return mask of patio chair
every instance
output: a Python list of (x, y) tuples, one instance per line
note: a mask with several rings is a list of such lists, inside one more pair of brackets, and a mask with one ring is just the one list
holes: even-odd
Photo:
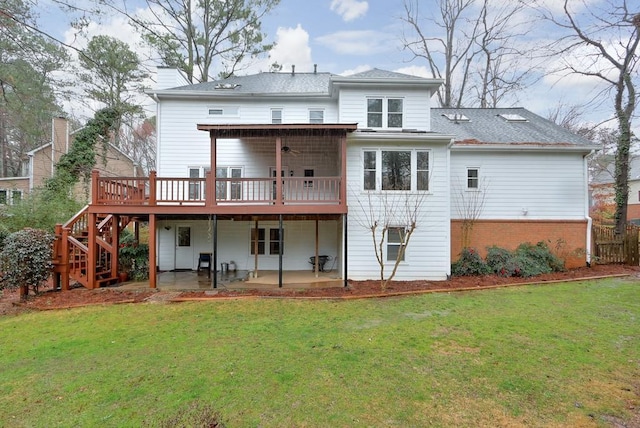
[(200, 270), (200, 268), (204, 269), (206, 268), (208, 275), (209, 278), (211, 274), (211, 260), (212, 254), (210, 253), (200, 253), (199, 256), (197, 270), (198, 274)]

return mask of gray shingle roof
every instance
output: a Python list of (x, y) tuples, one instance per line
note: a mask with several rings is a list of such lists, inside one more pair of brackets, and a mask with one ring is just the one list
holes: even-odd
[[(254, 93), (267, 94), (322, 94), (329, 95), (329, 84), (332, 73), (281, 73), (263, 72), (258, 74), (243, 76), (234, 76), (226, 79), (189, 85), (170, 89), (173, 91), (204, 92), (210, 92), (222, 95), (227, 94), (250, 94)], [(234, 88), (223, 89), (230, 86)]]
[[(575, 146), (596, 146), (591, 142), (523, 108), (496, 108), (492, 109), (474, 108), (432, 108), (431, 113), (432, 131), (445, 134), (455, 135), (457, 143), (517, 144), (545, 145), (549, 144)], [(450, 115), (457, 114), (466, 116), (469, 120), (452, 121), (443, 115)], [(509, 121), (499, 115), (518, 115), (525, 121)]]
[(424, 80), (424, 78), (422, 77), (394, 72), (374, 68), (369, 70), (351, 75), (343, 76), (343, 78), (366, 79), (407, 79)]

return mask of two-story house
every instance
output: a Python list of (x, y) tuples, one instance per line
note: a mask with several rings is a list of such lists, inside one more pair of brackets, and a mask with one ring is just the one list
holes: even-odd
[[(573, 263), (584, 265), (588, 260), (589, 223), (585, 156), (594, 150), (590, 143), (523, 109), (472, 109), (461, 111), (432, 108), (432, 95), (443, 82), (375, 69), (346, 77), (324, 73), (263, 73), (189, 85), (175, 69), (158, 69), (157, 88), (149, 92), (157, 104), (157, 170), (147, 178), (93, 176), (94, 197), (82, 221), (76, 220), (67, 225), (89, 224), (86, 261), (76, 267), (103, 265), (100, 275), (87, 274), (84, 280), (90, 289), (114, 276), (118, 256), (112, 245), (122, 225), (132, 219), (148, 221), (150, 229), (150, 285), (156, 286), (158, 271), (197, 269), (200, 254), (210, 254), (215, 267), (232, 261), (238, 269), (255, 274), (265, 270), (278, 271), (280, 285), (288, 273), (313, 269), (317, 274), (326, 258), (334, 275), (346, 284), (347, 279), (376, 279), (381, 274), (371, 230), (374, 225), (382, 264), (392, 267), (401, 248), (406, 245), (395, 279), (445, 280), (462, 245), (462, 225), (471, 216), (459, 207), (475, 205), (474, 226), (465, 239), (475, 246), (500, 245), (512, 247), (524, 241), (561, 240), (571, 248), (585, 250)], [(409, 244), (404, 240), (412, 222), (415, 226)], [(385, 229), (384, 243), (380, 245), (381, 229)]]

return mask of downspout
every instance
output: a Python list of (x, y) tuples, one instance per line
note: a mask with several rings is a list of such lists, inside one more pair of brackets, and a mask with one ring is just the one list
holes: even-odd
[(583, 156), (584, 172), (584, 180), (586, 188), (585, 207), (585, 217), (587, 221), (586, 246), (586, 266), (589, 267), (591, 266), (591, 256), (592, 234), (592, 227), (593, 221), (589, 214), (589, 188), (588, 167), (588, 163), (587, 158), (595, 153), (595, 150), (592, 150), (589, 154)]

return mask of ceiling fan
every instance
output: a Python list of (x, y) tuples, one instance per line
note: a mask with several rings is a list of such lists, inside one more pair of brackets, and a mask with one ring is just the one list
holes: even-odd
[(295, 156), (296, 156), (301, 153), (299, 150), (291, 149), (289, 146), (285, 145), (283, 147), (282, 145), (281, 151), (284, 153), (290, 153)]

